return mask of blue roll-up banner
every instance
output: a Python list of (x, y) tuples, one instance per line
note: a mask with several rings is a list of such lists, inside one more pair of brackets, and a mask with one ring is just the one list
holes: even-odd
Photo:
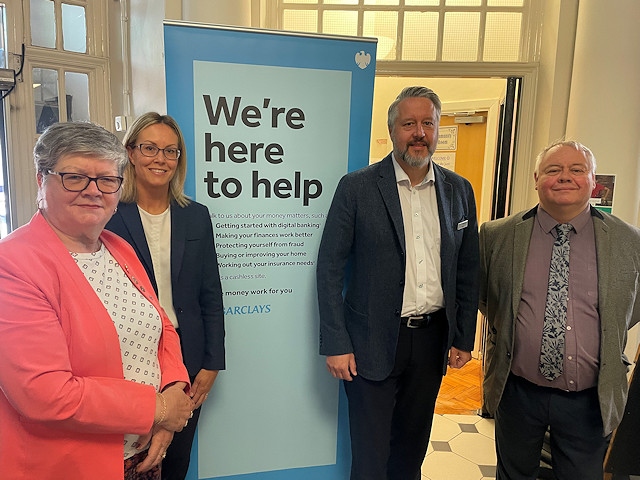
[(188, 479), (305, 480), (347, 480), (350, 462), (346, 400), (338, 382), (330, 376), (318, 351), (318, 317), (315, 278), (316, 257), (325, 219), (338, 180), (348, 171), (368, 165), (375, 65), (376, 39), (313, 35), (166, 21), (164, 28), (167, 110), (180, 124), (186, 139), (188, 164), (187, 193), (211, 212), (224, 295), (227, 360), (227, 370), (220, 374), (201, 414)]

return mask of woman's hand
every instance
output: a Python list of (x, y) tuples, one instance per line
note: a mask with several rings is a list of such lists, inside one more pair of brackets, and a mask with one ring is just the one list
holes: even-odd
[(196, 376), (191, 386), (189, 394), (195, 404), (195, 408), (199, 408), (207, 397), (219, 372), (216, 370), (211, 370), (201, 369)]
[(139, 441), (142, 449), (151, 439), (148, 451), (147, 457), (138, 465), (137, 470), (139, 473), (149, 471), (160, 463), (166, 455), (166, 451), (172, 441), (174, 433), (159, 426), (156, 426), (150, 433), (143, 437), (141, 436)]
[(192, 412), (195, 407), (195, 403), (182, 389), (180, 384), (174, 384), (156, 396), (156, 409), (154, 418), (156, 425), (173, 432), (180, 431), (185, 427), (188, 421), (192, 416)]

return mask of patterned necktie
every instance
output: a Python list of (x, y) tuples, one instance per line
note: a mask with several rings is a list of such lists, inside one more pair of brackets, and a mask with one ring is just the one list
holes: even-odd
[(557, 236), (553, 246), (550, 266), (547, 295), (543, 328), (539, 369), (543, 376), (549, 380), (554, 380), (563, 373), (563, 366), (565, 343), (565, 335), (567, 308), (569, 273), (569, 258), (570, 254), (569, 233), (573, 228), (571, 224), (560, 224), (556, 226)]

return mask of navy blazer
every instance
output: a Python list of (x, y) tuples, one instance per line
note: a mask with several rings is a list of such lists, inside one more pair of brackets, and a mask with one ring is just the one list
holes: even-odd
[[(190, 376), (195, 376), (200, 369), (221, 370), (225, 368), (224, 323), (223, 295), (219, 273), (211, 219), (207, 207), (196, 202), (190, 202), (185, 208), (171, 202), (171, 277), (173, 304), (179, 325), (183, 358)], [(120, 202), (117, 211), (105, 227), (122, 237), (131, 244), (149, 276), (156, 293), (158, 289), (153, 268), (151, 256), (143, 228), (137, 204)]]
[[(317, 285), (320, 315), (320, 353), (324, 355), (355, 354), (358, 374), (375, 381), (384, 379), (392, 372), (399, 332), (405, 277), (405, 240), (401, 207), (391, 155), (387, 155), (382, 161), (346, 175), (339, 182), (327, 218), (320, 246), (317, 265)], [(475, 199), (471, 185), (466, 179), (433, 163), (441, 236), (441, 273), (448, 327), (447, 344), (442, 346), (445, 357), (452, 345), (461, 350), (472, 351), (474, 344), (477, 319), (479, 252)]]

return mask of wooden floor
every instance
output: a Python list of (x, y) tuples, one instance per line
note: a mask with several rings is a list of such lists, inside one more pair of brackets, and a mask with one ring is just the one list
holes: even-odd
[(481, 395), (482, 371), (481, 360), (473, 359), (460, 369), (448, 369), (447, 373), (444, 377), (440, 391), (437, 399), (435, 411), (436, 414), (477, 414), (481, 407)]

